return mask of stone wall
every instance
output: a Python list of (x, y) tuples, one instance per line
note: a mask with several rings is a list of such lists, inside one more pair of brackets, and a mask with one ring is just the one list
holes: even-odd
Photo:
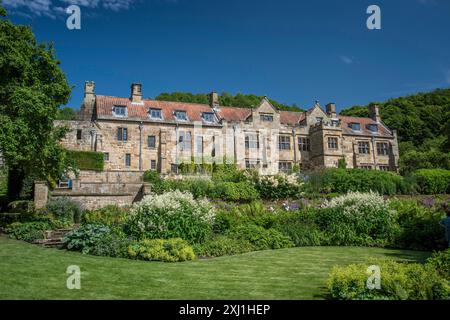
[(72, 177), (72, 188), (56, 188), (47, 195), (45, 193), (45, 187), (48, 189), (45, 183), (35, 183), (35, 202), (40, 208), (44, 207), (47, 199), (55, 199), (63, 197), (67, 197), (79, 202), (87, 210), (97, 209), (108, 205), (129, 206), (135, 202), (140, 201), (142, 197), (150, 193), (150, 185), (143, 183), (143, 176), (142, 172), (136, 171), (106, 171), (102, 172), (90, 171), (80, 171), (78, 175)]

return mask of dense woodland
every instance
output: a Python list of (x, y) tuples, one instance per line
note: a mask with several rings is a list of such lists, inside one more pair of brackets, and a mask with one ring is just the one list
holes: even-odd
[[(420, 93), (409, 96), (391, 99), (384, 102), (379, 102), (381, 117), (383, 121), (389, 128), (397, 130), (400, 144), (400, 166), (402, 173), (408, 173), (419, 168), (437, 168), (450, 169), (450, 89), (439, 89), (432, 92), (426, 93)], [(341, 112), (342, 115), (368, 117), (368, 110), (367, 106), (354, 106)]]

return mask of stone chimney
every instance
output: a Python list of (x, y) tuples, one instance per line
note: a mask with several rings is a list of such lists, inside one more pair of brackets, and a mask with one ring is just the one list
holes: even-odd
[(328, 116), (332, 118), (336, 118), (337, 117), (336, 108), (336, 104), (334, 103), (328, 103), (326, 106), (326, 112)]
[(370, 104), (368, 108), (369, 112), (369, 117), (373, 120), (377, 122), (377, 123), (381, 121), (381, 119), (379, 111), (379, 106), (376, 104)]
[(216, 109), (218, 109), (220, 105), (219, 100), (219, 95), (215, 92), (211, 92), (209, 96), (209, 100), (211, 108)]
[(142, 104), (142, 85), (137, 83), (133, 83), (131, 86), (131, 95), (130, 99), (132, 103)]
[(87, 81), (85, 82), (84, 93), (84, 97), (83, 104), (80, 109), (80, 116), (81, 120), (92, 120), (94, 112), (95, 100), (96, 98), (94, 90), (95, 90), (95, 82), (93, 81)]

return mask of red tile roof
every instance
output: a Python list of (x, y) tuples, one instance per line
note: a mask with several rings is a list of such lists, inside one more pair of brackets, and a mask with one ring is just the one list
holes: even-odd
[[(369, 135), (388, 136), (392, 136), (392, 133), (382, 124), (375, 121), (369, 118), (342, 116), (337, 117), (341, 120), (342, 124), (342, 129), (344, 134), (352, 134)], [(374, 124), (378, 125), (378, 132), (375, 134), (367, 128), (369, 124)], [(352, 123), (360, 123), (360, 131), (354, 131), (348, 126)]]
[(296, 125), (305, 118), (305, 113), (303, 112), (282, 111), (281, 111), (280, 112), (280, 122), (283, 124), (294, 126)]
[(163, 121), (175, 121), (174, 115), (174, 111), (186, 111), (188, 122), (202, 121), (202, 112), (213, 112), (209, 105), (197, 104), (193, 103), (173, 102), (150, 100), (143, 100), (143, 104), (137, 104), (131, 103), (130, 99), (105, 96), (97, 96), (96, 99), (97, 117), (101, 118), (110, 118), (114, 116), (112, 111), (114, 106), (126, 106), (128, 114), (127, 118), (136, 119), (141, 119), (145, 120), (149, 118), (148, 112), (149, 108), (162, 109)]
[(219, 111), (218, 113), (221, 119), (223, 119), (228, 122), (237, 122), (246, 120), (251, 114), (252, 113), (252, 109), (248, 108), (226, 107), (220, 107)]
[[(114, 118), (113, 111), (114, 106), (127, 106), (127, 118), (134, 119), (149, 120), (148, 112), (149, 108), (156, 108), (162, 110), (163, 117), (162, 121), (167, 121), (172, 122), (176, 121), (174, 117), (174, 110), (186, 111), (189, 123), (196, 121), (202, 121), (202, 113), (207, 112), (213, 112), (213, 110), (209, 105), (203, 104), (149, 100), (143, 100), (143, 104), (132, 104), (129, 98), (122, 98), (96, 95), (96, 103), (97, 117), (100, 119), (109, 119)], [(364, 118), (343, 116), (339, 116), (344, 134), (374, 135), (367, 127), (370, 124), (377, 124), (375, 121), (369, 118)], [(221, 107), (217, 113), (218, 117), (228, 122), (237, 122), (244, 121), (252, 114), (252, 109), (248, 108), (226, 107)], [(305, 118), (305, 112), (280, 111), (280, 123), (287, 125), (295, 126)], [(382, 124), (378, 124), (378, 131), (375, 135), (382, 136), (392, 136), (392, 133)], [(360, 123), (361, 131), (353, 131), (348, 125), (353, 122)], [(182, 121), (177, 122), (182, 123)]]

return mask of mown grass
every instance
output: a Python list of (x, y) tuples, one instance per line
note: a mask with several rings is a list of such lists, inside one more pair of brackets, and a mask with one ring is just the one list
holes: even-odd
[[(181, 263), (166, 263), (137, 261), (113, 258), (89, 256), (63, 250), (47, 249), (10, 239), (0, 235), (0, 299), (322, 299), (326, 297), (325, 283), (330, 269), (335, 265), (344, 265), (363, 261), (369, 257), (393, 257), (399, 259), (423, 262), (430, 254), (426, 252), (354, 247), (307, 247), (255, 252), (241, 255)], [(66, 268), (70, 265), (78, 265), (81, 269), (81, 290), (66, 289)]]

